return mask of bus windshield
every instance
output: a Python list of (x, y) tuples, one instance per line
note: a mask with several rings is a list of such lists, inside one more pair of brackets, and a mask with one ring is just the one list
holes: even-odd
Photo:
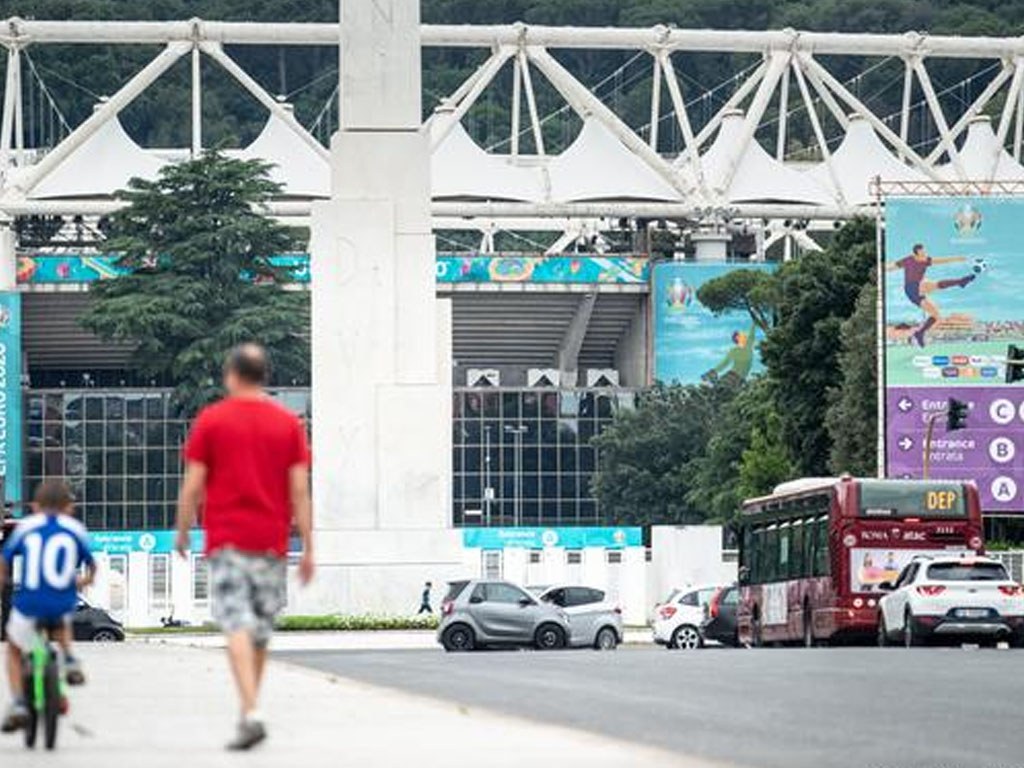
[(864, 480), (860, 484), (860, 495), (859, 516), (866, 518), (905, 518), (909, 517), (932, 518), (963, 518), (968, 514), (963, 485), (958, 483), (932, 483)]

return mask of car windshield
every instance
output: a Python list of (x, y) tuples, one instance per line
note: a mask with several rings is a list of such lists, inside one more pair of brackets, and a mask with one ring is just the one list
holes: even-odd
[(1009, 579), (1007, 572), (1001, 564), (995, 563), (937, 563), (928, 566), (927, 573), (928, 579), (938, 581), (1004, 581)]

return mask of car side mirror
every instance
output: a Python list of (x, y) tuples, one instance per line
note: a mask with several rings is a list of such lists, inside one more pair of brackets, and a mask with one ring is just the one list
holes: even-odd
[(479, 604), (484, 602), (483, 597), (475, 595), (470, 597), (469, 602), (472, 604)]
[(531, 598), (523, 596), (519, 601), (519, 606), (524, 608), (534, 604)]
[(878, 584), (877, 587), (878, 590), (886, 592), (893, 591), (895, 588), (893, 583), (886, 581)]

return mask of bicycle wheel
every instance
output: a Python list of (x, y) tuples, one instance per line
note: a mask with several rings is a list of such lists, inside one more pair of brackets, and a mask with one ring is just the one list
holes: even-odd
[(44, 683), (45, 701), (43, 709), (45, 746), (47, 750), (53, 750), (56, 744), (60, 711), (60, 697), (61, 697), (58, 665), (55, 654), (51, 653), (44, 670)]
[(25, 693), (26, 704), (28, 711), (28, 717), (23, 730), (24, 742), (26, 747), (31, 749), (35, 747), (38, 727), (38, 717), (35, 705), (34, 690), (34, 680), (30, 670), (26, 670), (23, 680), (23, 689)]

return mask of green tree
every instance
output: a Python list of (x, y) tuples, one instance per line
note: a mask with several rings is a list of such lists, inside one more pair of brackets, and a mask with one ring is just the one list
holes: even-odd
[(691, 475), (691, 485), (687, 500), (711, 520), (723, 522), (735, 517), (743, 499), (766, 493), (776, 484), (793, 476), (794, 468), (779, 438), (779, 418), (775, 412), (771, 381), (766, 376), (757, 376), (742, 384), (732, 399), (721, 406), (702, 454), (689, 462), (687, 468)]
[(799, 259), (783, 265), (775, 274), (775, 308), (777, 319), (772, 331), (761, 344), (762, 356), (769, 376), (774, 383), (775, 406), (780, 419), (781, 440), (799, 473), (805, 475), (823, 475), (829, 470), (831, 443), (825, 419), (829, 389), (838, 385), (842, 377), (840, 365), (841, 331), (844, 321), (852, 314), (862, 287), (869, 277), (876, 260), (874, 221), (859, 218), (841, 228), (823, 251), (803, 254)]
[(599, 469), (593, 480), (592, 489), (605, 517), (619, 524), (643, 525), (699, 522), (706, 518), (706, 510), (690, 498), (695, 477), (690, 462), (703, 454), (722, 406), (734, 396), (737, 387), (726, 382), (709, 386), (657, 386), (641, 395), (635, 409), (620, 411), (614, 420), (594, 442), (600, 454)]
[(826, 425), (831, 441), (830, 465), (833, 473), (838, 474), (845, 472), (859, 476), (874, 476), (877, 466), (877, 341), (876, 310), (877, 291), (874, 278), (862, 286), (853, 314), (840, 326), (841, 350), (839, 358), (840, 383), (829, 390), (829, 403), (826, 415)]
[(107, 340), (134, 345), (133, 366), (144, 376), (175, 384), (175, 400), (183, 413), (189, 414), (218, 395), (220, 366), (229, 347), (252, 339), (265, 345), (271, 353), (277, 383), (308, 380), (309, 368), (307, 295), (283, 289), (288, 274), (272, 266), (268, 257), (295, 249), (294, 232), (259, 212), (258, 207), (280, 190), (267, 176), (268, 166), (261, 161), (242, 161), (212, 151), (194, 160), (165, 167), (156, 181), (133, 179), (122, 197), (128, 204), (111, 218), (110, 252), (120, 254), (118, 264), (132, 272), (94, 285), (91, 291), (94, 301), (81, 320), (82, 326)]
[(742, 311), (747, 313), (755, 324), (765, 333), (770, 332), (773, 322), (775, 300), (775, 282), (771, 273), (764, 270), (746, 269), (737, 269), (704, 283), (697, 291), (697, 299), (715, 315), (730, 311)]

